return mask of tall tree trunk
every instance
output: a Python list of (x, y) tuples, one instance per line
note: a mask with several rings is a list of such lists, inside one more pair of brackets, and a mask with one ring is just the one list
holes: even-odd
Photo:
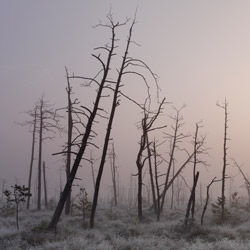
[(155, 213), (157, 213), (157, 207), (156, 198), (155, 189), (153, 173), (151, 158), (150, 146), (149, 143), (148, 134), (146, 134), (147, 148), (148, 159), (149, 167), (149, 171), (151, 187), (153, 203)]
[[(96, 98), (92, 112), (90, 114), (86, 127), (85, 131), (80, 148), (77, 155), (71, 170), (69, 178), (68, 178), (65, 186), (58, 203), (49, 225), (49, 229), (55, 229), (60, 217), (65, 203), (68, 195), (70, 191), (78, 169), (80, 163), (86, 148), (89, 137), (92, 130), (92, 126), (98, 110), (100, 101), (102, 96), (102, 91), (103, 91), (110, 67), (111, 59), (113, 55), (113, 51), (115, 47), (115, 28), (118, 26), (112, 26), (112, 36), (111, 41), (112, 43), (109, 49), (109, 51), (106, 65), (101, 61), (104, 70), (102, 79), (98, 89)], [(100, 61), (101, 60), (98, 56), (94, 56)]]
[(115, 115), (116, 107), (120, 104), (118, 103), (119, 91), (124, 70), (126, 62), (129, 49), (129, 47), (131, 40), (133, 26), (135, 22), (134, 20), (130, 28), (129, 33), (127, 44), (123, 58), (117, 81), (116, 82), (116, 86), (114, 92), (112, 105), (109, 119), (105, 138), (104, 143), (102, 155), (100, 164), (97, 177), (96, 179), (96, 183), (92, 206), (90, 218), (90, 228), (92, 229), (94, 226), (94, 220), (97, 204), (99, 192), (100, 185), (103, 171), (107, 152), (113, 121)]
[(160, 206), (160, 189), (158, 179), (157, 160), (156, 147), (156, 143), (154, 139), (153, 146), (154, 163), (155, 177), (156, 190), (157, 198), (156, 203), (157, 221), (160, 221), (160, 215), (161, 211)]
[[(32, 139), (31, 156), (29, 172), (28, 187), (28, 192), (31, 193), (31, 183), (32, 177), (33, 165), (34, 159), (35, 143), (36, 126), (37, 120), (37, 104), (35, 108), (34, 112), (35, 110), (34, 117), (34, 121), (32, 135)], [(28, 211), (30, 207), (30, 197), (32, 196), (28, 196), (27, 201), (26, 207)]]
[(38, 167), (38, 188), (37, 205), (37, 210), (41, 210), (41, 180), (42, 156), (42, 150), (43, 132), (43, 96), (40, 101), (40, 113), (39, 117), (40, 119), (39, 136), (39, 150)]
[(43, 173), (44, 187), (44, 193), (45, 207), (47, 210), (48, 206), (47, 191), (46, 174), (45, 165), (45, 161), (43, 161)]
[(229, 140), (227, 137), (227, 132), (228, 124), (227, 126), (228, 118), (228, 114), (227, 110), (228, 104), (226, 100), (222, 106), (218, 104), (216, 105), (218, 106), (223, 109), (224, 109), (224, 135), (223, 152), (223, 162), (222, 177), (222, 181), (221, 198), (221, 218), (223, 222), (225, 218), (225, 202), (226, 204), (225, 195), (225, 186), (226, 174), (227, 160), (227, 140)]
[[(194, 158), (193, 175), (193, 184), (194, 186), (196, 176), (196, 172), (197, 158), (197, 148), (196, 150), (198, 143), (197, 141), (198, 135), (199, 126), (197, 122), (196, 124), (196, 128), (194, 142)], [(194, 192), (194, 196), (193, 197), (191, 211), (192, 215), (192, 219), (194, 219), (195, 207), (196, 194)]]
[[(68, 71), (66, 67), (65, 66), (67, 81), (67, 88), (66, 88), (68, 100), (68, 127), (67, 150), (66, 169), (66, 179), (68, 180), (70, 177), (71, 157), (72, 139), (73, 126), (72, 111), (71, 91), (70, 81), (69, 80)], [(71, 188), (70, 190), (67, 197), (65, 209), (65, 214), (68, 215), (70, 214), (71, 200)]]

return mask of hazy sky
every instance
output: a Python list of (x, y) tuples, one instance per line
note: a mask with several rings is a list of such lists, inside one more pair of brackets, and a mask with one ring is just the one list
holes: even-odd
[[(250, 175), (249, 163), (250, 117), (250, 34), (249, 30), (250, 18), (250, 0), (212, 0), (208, 1), (192, 0), (161, 0), (157, 1), (143, 0), (108, 0), (93, 1), (81, 0), (68, 1), (64, 0), (44, 1), (21, 0), (0, 0), (0, 81), (1, 85), (0, 98), (0, 115), (1, 119), (0, 142), (0, 179), (5, 178), (9, 184), (14, 184), (15, 176), (22, 185), (27, 183), (28, 169), (30, 154), (31, 135), (27, 129), (17, 126), (14, 121), (24, 121), (27, 117), (22, 112), (31, 109), (43, 92), (49, 101), (59, 107), (66, 105), (65, 80), (65, 66), (72, 72), (90, 76), (97, 72), (99, 65), (91, 56), (95, 47), (105, 45), (109, 40), (110, 35), (106, 29), (92, 28), (100, 20), (106, 22), (105, 18), (111, 7), (115, 20), (123, 21), (128, 17), (133, 17), (137, 6), (137, 23), (134, 29), (133, 38), (140, 46), (133, 46), (130, 55), (144, 60), (159, 77), (159, 84), (162, 90), (160, 94), (161, 98), (165, 97), (177, 107), (187, 104), (183, 114), (185, 122), (184, 132), (194, 132), (196, 122), (203, 119), (202, 133), (207, 134), (207, 145), (211, 148), (209, 162), (209, 176), (220, 176), (222, 164), (223, 134), (224, 112), (215, 105), (219, 100), (221, 104), (227, 98), (229, 106), (229, 156), (236, 158), (239, 163), (244, 163), (243, 169)], [(139, 111), (126, 101), (122, 101), (114, 125), (114, 137), (117, 148), (120, 177), (127, 180), (131, 173), (136, 173), (135, 159), (140, 135), (134, 124), (141, 119)], [(60, 157), (52, 157), (51, 153), (56, 152), (63, 138), (58, 141), (45, 143), (44, 159), (48, 165), (50, 188), (54, 189), (58, 181), (59, 167), (64, 164), (58, 161)], [(126, 83), (127, 89), (134, 97), (143, 99), (145, 92), (142, 84), (132, 78)], [(122, 52), (128, 29), (128, 25), (118, 33)], [(161, 122), (171, 125), (167, 116), (172, 114), (171, 104), (165, 107), (165, 117), (161, 117)], [(83, 183), (89, 179), (89, 173), (81, 169), (80, 174), (83, 179)], [(228, 173), (237, 173), (231, 164), (228, 168)], [(86, 101), (92, 102), (86, 93), (81, 96)], [(207, 176), (205, 169), (202, 176)], [(106, 172), (107, 179), (109, 168)], [(211, 181), (207, 178), (207, 183)]]

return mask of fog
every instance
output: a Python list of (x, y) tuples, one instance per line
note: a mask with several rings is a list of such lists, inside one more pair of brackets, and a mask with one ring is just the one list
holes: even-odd
[[(102, 28), (93, 28), (99, 21), (106, 22), (106, 15), (111, 10), (115, 21), (123, 22), (128, 17), (133, 18), (137, 7), (136, 23), (133, 33), (133, 39), (139, 46), (133, 44), (129, 55), (141, 59), (149, 65), (153, 72), (159, 76), (160, 98), (166, 97), (168, 103), (164, 107), (164, 113), (156, 124), (169, 125), (165, 132), (170, 132), (172, 123), (168, 116), (174, 115), (172, 106), (179, 108), (184, 105), (186, 106), (182, 113), (184, 121), (183, 132), (193, 134), (195, 130), (195, 123), (202, 120), (201, 134), (206, 135), (207, 139), (206, 144), (209, 149), (209, 156), (203, 156), (210, 166), (199, 166), (201, 178), (204, 188), (214, 177), (221, 178), (223, 150), (224, 112), (215, 103), (223, 104), (227, 98), (229, 116), (228, 127), (228, 163), (227, 174), (232, 177), (230, 189), (227, 181), (227, 192), (238, 191), (244, 193), (243, 182), (230, 158), (236, 159), (246, 174), (250, 174), (249, 165), (250, 118), (249, 120), (250, 94), (250, 49), (249, 16), (250, 2), (225, 0), (221, 1), (152, 1), (146, 0), (110, 1), (67, 1), (63, 0), (47, 1), (25, 1), (0, 1), (0, 32), (1, 36), (0, 53), (0, 73), (1, 77), (0, 106), (1, 127), (0, 132), (0, 181), (5, 180), (6, 186), (16, 183), (27, 185), (31, 146), (31, 135), (28, 128), (19, 127), (15, 122), (22, 122), (28, 119), (24, 112), (33, 108), (34, 104), (44, 92), (46, 99), (58, 108), (67, 106), (66, 91), (65, 65), (71, 73), (93, 77), (98, 71), (100, 66), (92, 56), (95, 47), (108, 44), (110, 36), (109, 31)], [(141, 132), (136, 125), (142, 118), (141, 111), (132, 103), (122, 98), (113, 125), (112, 137), (115, 143), (118, 169), (121, 185), (128, 186), (131, 174), (137, 174), (135, 161)], [(46, 163), (50, 196), (58, 195), (60, 188), (60, 170), (64, 165), (60, 156), (52, 156), (52, 154), (61, 150), (61, 146), (66, 140), (66, 134), (58, 134), (55, 139), (44, 143), (43, 159)], [(136, 76), (123, 79), (125, 91), (140, 103), (144, 101), (147, 93), (143, 84)], [(89, 163), (84, 162), (77, 175), (78, 179), (77, 184), (85, 187), (91, 195), (93, 188)], [(91, 93), (96, 89), (85, 89), (76, 84), (73, 88), (76, 97), (82, 102), (91, 105), (93, 101)], [(92, 150), (95, 157), (100, 157), (103, 143), (103, 134), (106, 128), (106, 120), (102, 120), (97, 126), (98, 136), (95, 142), (101, 149), (89, 148), (87, 154)], [(128, 26), (125, 26), (118, 31), (119, 45), (119, 55), (116, 68), (119, 68), (123, 49), (127, 38)], [(109, 160), (107, 160), (102, 185), (104, 197), (108, 195), (111, 182)], [(152, 78), (147, 75), (152, 93), (152, 102), (156, 105), (155, 86)], [(163, 140), (163, 133), (158, 131), (154, 133), (158, 140)], [(183, 174), (190, 181), (190, 165)], [(161, 149), (163, 153), (167, 154), (169, 147), (168, 142)], [(62, 182), (65, 183), (65, 174), (63, 169), (61, 173)], [(176, 164), (181, 163), (184, 158), (181, 155)], [(36, 171), (34, 171), (33, 186), (35, 186)], [(188, 139), (183, 145), (188, 145)], [(99, 164), (95, 164), (96, 171)], [(66, 118), (62, 123), (66, 124)], [(103, 104), (106, 109), (110, 108)]]

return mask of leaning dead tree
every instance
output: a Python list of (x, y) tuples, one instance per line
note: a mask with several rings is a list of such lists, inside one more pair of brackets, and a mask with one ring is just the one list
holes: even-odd
[[(170, 116), (170, 118), (174, 121), (174, 125), (170, 127), (174, 130), (172, 134), (167, 133), (163, 133), (166, 135), (166, 138), (170, 139), (170, 147), (169, 158), (168, 163), (166, 176), (164, 186), (164, 188), (161, 195), (161, 211), (163, 210), (167, 189), (167, 187), (169, 183), (170, 175), (173, 165), (176, 150), (178, 150), (178, 144), (179, 144), (186, 138), (190, 136), (187, 134), (183, 134), (180, 130), (184, 123), (183, 122), (183, 118), (181, 114), (181, 112), (184, 107), (184, 106), (179, 109), (178, 109), (174, 107), (173, 108), (175, 112), (175, 116)], [(196, 151), (195, 149), (194, 154)]]
[[(198, 164), (203, 164), (201, 165), (207, 166), (207, 163), (203, 160), (200, 159), (199, 154), (199, 153), (206, 154), (208, 149), (205, 149), (201, 152), (196, 150), (197, 147), (199, 143), (199, 129), (203, 126), (199, 125), (201, 124), (201, 120), (200, 122), (197, 122), (195, 126), (196, 127), (195, 131), (193, 144), (194, 148), (194, 152), (193, 163), (193, 187), (196, 187), (195, 180), (196, 180), (197, 168)], [(196, 193), (195, 190), (192, 199), (192, 204), (191, 209), (192, 219), (194, 219), (195, 208), (196, 200)], [(205, 138), (204, 135), (203, 137)]]
[[(101, 69), (95, 77), (72, 76), (68, 78), (73, 79), (79, 79), (89, 82), (86, 84), (90, 85), (93, 83), (97, 85), (97, 92), (96, 96), (92, 110), (84, 106), (85, 114), (87, 117), (87, 122), (85, 126), (85, 130), (82, 136), (81, 145), (80, 143), (79, 149), (70, 172), (70, 174), (54, 213), (49, 225), (49, 229), (55, 229), (58, 222), (62, 212), (65, 203), (72, 186), (74, 180), (79, 166), (85, 152), (87, 145), (91, 143), (90, 139), (93, 135), (94, 132), (92, 128), (96, 117), (98, 113), (101, 109), (99, 107), (100, 101), (102, 97), (103, 91), (109, 81), (108, 76), (111, 66), (111, 61), (114, 55), (114, 51), (116, 47), (116, 38), (115, 33), (116, 29), (122, 25), (118, 23), (114, 24), (113, 23), (106, 25), (101, 24), (98, 26), (104, 27), (108, 27), (111, 31), (111, 44), (107, 45), (104, 47), (98, 47), (94, 50), (101, 50), (107, 52), (107, 57), (105, 62), (101, 57), (101, 54), (95, 55), (96, 54), (91, 55), (101, 64)], [(110, 15), (108, 15), (108, 21), (112, 20)], [(102, 73), (99, 80), (97, 77)]]
[[(38, 106), (36, 103), (35, 106), (33, 110), (30, 110), (25, 113), (30, 117), (31, 117), (31, 120), (23, 122), (24, 123), (16, 123), (22, 126), (29, 126), (29, 128), (32, 134), (31, 154), (30, 164), (29, 168), (28, 187), (28, 193), (31, 193), (31, 185), (33, 168), (35, 149), (36, 136), (37, 128), (37, 112)], [(27, 210), (29, 210), (30, 206), (30, 197), (32, 196), (28, 196), (26, 206)]]
[(153, 127), (154, 123), (155, 122), (162, 111), (162, 107), (165, 102), (165, 98), (164, 98), (159, 105), (157, 111), (155, 112), (148, 112), (145, 107), (144, 112), (144, 116), (142, 119), (140, 129), (141, 127), (142, 133), (141, 138), (139, 144), (139, 150), (137, 156), (136, 162), (138, 173), (137, 172), (138, 180), (138, 219), (141, 221), (143, 217), (142, 210), (142, 198), (143, 172), (143, 168), (145, 164), (146, 160), (148, 160), (148, 156), (144, 157), (144, 153), (147, 149), (149, 145), (148, 140), (148, 135), (151, 131), (167, 127), (165, 126), (157, 127)]
[[(99, 192), (100, 185), (103, 171), (109, 142), (111, 133), (112, 126), (115, 114), (116, 109), (120, 104), (120, 100), (122, 83), (122, 79), (125, 75), (130, 74), (138, 76), (143, 79), (146, 84), (148, 88), (147, 82), (144, 76), (132, 68), (139, 67), (146, 68), (152, 75), (155, 79), (155, 75), (151, 71), (147, 65), (141, 60), (133, 58), (128, 56), (130, 46), (132, 42), (132, 33), (136, 20), (134, 18), (130, 27), (127, 42), (122, 61), (120, 68), (118, 71), (117, 81), (108, 81), (112, 84), (114, 84), (114, 87), (110, 86), (113, 90), (113, 97), (112, 104), (109, 117), (108, 122), (104, 143), (101, 160), (97, 176), (96, 181), (95, 191), (93, 200), (91, 213), (90, 218), (90, 228), (93, 228), (94, 224), (94, 220)], [(110, 18), (111, 28), (115, 25)]]
[(209, 192), (209, 190), (212, 184), (216, 182), (220, 182), (222, 180), (216, 180), (216, 177), (214, 177), (210, 183), (211, 184), (207, 185), (207, 189), (206, 196), (205, 205), (204, 205), (201, 217), (201, 225), (205, 224), (204, 223), (204, 219), (205, 213), (206, 212), (210, 197)]
[(186, 212), (185, 218), (184, 221), (184, 225), (187, 225), (189, 220), (189, 216), (192, 204), (194, 203), (195, 196), (195, 192), (199, 176), (199, 171), (197, 171), (195, 176), (193, 185), (190, 196), (187, 207)]
[(244, 173), (242, 169), (242, 165), (240, 165), (235, 161), (237, 160), (233, 159), (234, 164), (238, 169), (242, 176), (244, 180), (246, 189), (248, 194), (249, 203), (250, 205), (250, 183), (249, 179), (245, 173)]
[[(206, 153), (206, 150), (208, 150), (204, 147), (205, 143), (205, 139), (207, 139), (203, 136), (199, 138), (196, 149), (193, 150), (192, 153), (190, 153), (186, 150), (185, 150), (187, 154), (187, 158), (186, 159), (180, 166), (171, 178), (170, 176), (166, 186), (166, 181), (164, 184), (164, 188), (162, 192), (161, 193), (159, 198), (162, 199), (164, 194), (166, 194), (166, 193), (172, 185), (179, 175), (180, 177), (181, 175), (181, 173), (187, 165), (191, 162), (192, 162), (193, 157), (196, 152), (199, 154)], [(164, 160), (165, 162), (165, 159)]]
[[(55, 153), (52, 155), (57, 155), (62, 154), (66, 156), (66, 167), (65, 165), (66, 181), (70, 177), (71, 163), (72, 154), (76, 155), (75, 149), (73, 148), (78, 147), (79, 147), (80, 142), (78, 142), (79, 137), (82, 136), (81, 130), (84, 129), (84, 124), (82, 120), (86, 115), (85, 111), (81, 108), (80, 103), (77, 98), (73, 100), (72, 101), (73, 89), (70, 81), (71, 77), (69, 75), (67, 67), (65, 67), (67, 84), (66, 88), (67, 98), (67, 107), (65, 107), (57, 109), (57, 112), (62, 110), (66, 111), (67, 115), (67, 140), (66, 145), (61, 152)], [(69, 215), (71, 207), (71, 189), (68, 194), (65, 209), (65, 215)], [(76, 135), (73, 139), (73, 133), (76, 132)]]
[(225, 99), (224, 103), (221, 105), (217, 103), (217, 106), (223, 109), (224, 111), (224, 132), (223, 155), (223, 160), (222, 177), (222, 181), (221, 200), (220, 202), (221, 206), (221, 220), (224, 221), (225, 217), (225, 203), (226, 205), (225, 190), (226, 172), (227, 164), (228, 166), (227, 159), (227, 141), (229, 140), (227, 132), (228, 126), (228, 103), (226, 99)]

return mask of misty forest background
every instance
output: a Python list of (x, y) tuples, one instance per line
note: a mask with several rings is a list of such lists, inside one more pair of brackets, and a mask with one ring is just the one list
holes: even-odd
[[(133, 18), (118, 19), (111, 12), (93, 27), (97, 35), (100, 29), (102, 35), (97, 39), (98, 43), (89, 53), (91, 57), (84, 55), (87, 61), (81, 71), (64, 65), (64, 80), (61, 84), (60, 94), (64, 91), (64, 102), (60, 105), (47, 98), (47, 93), (43, 92), (35, 102), (30, 104), (30, 108), (22, 113), (15, 122), (16, 129), (26, 137), (24, 143), (30, 145), (24, 157), (26, 163), (25, 172), (27, 179), (20, 178), (15, 174), (11, 181), (2, 174), (1, 181), (1, 217), (15, 218), (15, 227), (22, 232), (22, 240), (31, 245), (38, 246), (44, 244), (45, 239), (29, 238), (26, 230), (31, 230), (32, 234), (37, 232), (52, 236), (55, 231), (66, 234), (63, 228), (76, 216), (81, 219), (80, 228), (96, 228), (102, 231), (101, 220), (118, 220), (120, 212), (121, 220), (152, 225), (152, 221), (158, 221), (158, 226), (163, 226), (162, 222), (171, 221), (170, 217), (179, 222), (173, 231), (187, 239), (191, 231), (199, 237), (208, 233), (209, 227), (229, 225), (243, 222), (242, 214), (248, 217), (250, 202), (250, 184), (247, 169), (238, 154), (232, 152), (234, 140), (231, 136), (231, 102), (224, 96), (213, 104), (214, 120), (218, 129), (208, 133), (206, 121), (200, 116), (193, 114), (187, 117), (189, 106), (184, 101), (176, 104), (168, 91), (163, 91), (165, 84), (157, 74), (157, 70), (147, 59), (147, 52), (136, 53), (144, 48), (136, 40), (137, 24), (137, 11)], [(46, 217), (46, 220), (38, 221), (30, 229), (25, 219), (36, 213)], [(107, 209), (109, 215), (104, 219), (102, 209)], [(2, 244), (8, 245), (3, 232)], [(210, 140), (211, 134), (216, 134), (216, 141)], [(59, 239), (49, 238), (49, 242), (55, 242)], [(136, 236), (142, 235), (139, 228)], [(124, 224), (113, 226), (123, 228)], [(130, 232), (126, 237), (135, 236)], [(237, 234), (233, 239), (239, 238)]]

